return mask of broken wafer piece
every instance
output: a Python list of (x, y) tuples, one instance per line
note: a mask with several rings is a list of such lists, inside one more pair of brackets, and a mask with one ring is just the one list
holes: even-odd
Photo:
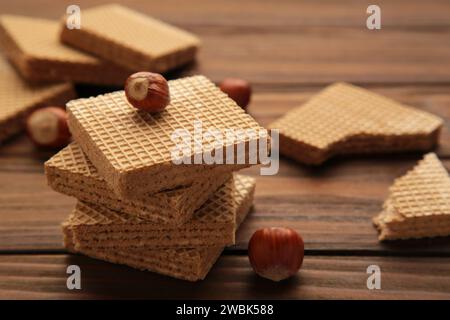
[[(203, 280), (211, 268), (220, 255), (224, 247), (192, 248), (154, 249), (132, 247), (124, 248), (120, 247), (112, 248), (103, 248), (94, 246), (89, 242), (79, 242), (75, 246), (72, 230), (68, 224), (63, 227), (65, 247), (72, 252), (79, 252), (87, 255), (91, 257), (107, 261), (114, 263), (123, 264), (142, 270), (147, 270), (177, 278), (192, 281)], [(234, 198), (236, 209), (235, 218), (236, 229), (246, 217), (252, 205), (255, 186), (255, 180), (249, 177), (238, 175), (235, 180), (235, 187)]]
[(197, 180), (185, 187), (180, 187), (173, 190), (144, 195), (133, 200), (117, 198), (82, 151), (78, 144), (74, 142), (55, 155), (44, 164), (48, 183), (54, 190), (70, 196), (76, 197), (80, 201), (97, 204), (126, 214), (138, 216), (143, 219), (158, 223), (179, 225), (188, 221), (196, 210), (222, 185), (231, 177), (231, 173), (224, 173), (214, 174)]
[(380, 232), (379, 239), (385, 240), (445, 236), (450, 235), (450, 179), (447, 171), (434, 153), (428, 153), (424, 157), (416, 166), (405, 175), (395, 180), (394, 184), (390, 188), (390, 194), (384, 204), (382, 212), (373, 219), (374, 224)]
[(68, 83), (64, 83), (47, 85), (30, 85), (24, 82), (9, 65), (9, 64), (0, 57), (0, 143), (4, 141), (8, 138), (22, 131), (25, 127), (25, 119), (32, 111), (40, 107), (51, 105), (63, 105), (69, 100), (75, 98), (75, 93), (72, 86)]
[[(138, 217), (124, 214), (100, 206), (79, 202), (66, 223), (72, 230), (75, 246), (80, 242), (88, 243), (98, 247), (118, 247), (143, 246), (151, 248), (187, 247), (206, 246), (222, 246), (234, 243), (235, 223), (235, 204), (234, 200), (235, 186), (234, 179), (230, 179), (211, 196), (200, 209), (195, 212), (192, 219), (185, 224), (177, 226), (157, 224), (144, 220)], [(238, 175), (236, 179), (240, 179)]]
[(133, 70), (142, 70), (161, 73), (165, 72), (193, 61), (200, 44), (199, 38), (190, 33), (152, 18), (143, 14), (116, 4), (110, 4), (82, 10), (81, 29), (68, 29), (64, 19), (60, 37), (63, 42), (80, 49)]
[(64, 45), (59, 40), (59, 23), (55, 21), (30, 17), (11, 15), (1, 15), (0, 20), (0, 45), (8, 58), (25, 79), (32, 82), (55, 81), (66, 81), (89, 84), (112, 85), (123, 85), (127, 77), (133, 72), (128, 69), (100, 59)]
[(440, 129), (443, 123), (442, 119), (426, 112), (403, 105), (392, 100), (369, 91), (346, 83), (336, 83), (326, 88), (303, 105), (292, 110), (282, 117), (271, 124), (270, 128), (280, 130), (280, 152), (284, 155), (304, 163), (318, 165), (335, 155), (342, 154), (383, 153), (431, 149), (438, 141)]
[[(86, 99), (73, 100), (67, 104), (68, 114), (68, 123), (73, 136), (100, 174), (119, 198), (135, 198), (140, 195), (187, 185), (214, 172), (231, 172), (261, 162), (260, 141), (268, 141), (267, 130), (259, 126), (257, 122), (209, 80), (202, 76), (194, 76), (171, 81), (169, 83), (171, 102), (162, 113), (153, 114), (136, 109), (129, 104), (123, 91), (119, 91)], [(206, 157), (214, 154), (214, 159)], [(188, 164), (180, 160), (188, 160)]]

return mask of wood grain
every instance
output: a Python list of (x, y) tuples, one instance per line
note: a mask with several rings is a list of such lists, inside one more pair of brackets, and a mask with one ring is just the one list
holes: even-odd
[[(249, 239), (257, 228), (272, 226), (288, 226), (300, 231), (304, 238), (306, 249), (320, 252), (334, 250), (350, 252), (354, 250), (379, 254), (385, 254), (450, 255), (450, 243), (447, 238), (406, 242), (397, 242), (386, 244), (380, 244), (377, 239), (377, 234), (371, 223), (372, 217), (379, 212), (389, 186), (394, 178), (401, 175), (414, 165), (415, 160), (404, 158), (398, 161), (379, 158), (376, 163), (360, 160), (335, 162), (331, 168), (317, 171), (298, 166), (297, 164), (285, 161), (278, 176), (268, 177), (257, 177), (257, 187), (254, 210), (242, 226), (237, 236), (237, 246), (228, 250), (245, 250)], [(22, 173), (14, 172), (0, 172), (0, 180), (12, 182), (3, 185), (0, 197), (0, 250), (62, 250), (60, 224), (73, 208), (75, 200), (52, 191), (45, 184), (45, 179), (42, 173), (30, 172)], [(257, 174), (256, 169), (246, 171), (252, 175)], [(450, 169), (450, 161), (445, 161), (446, 166)]]
[[(390, 184), (414, 165), (421, 155), (416, 153), (391, 156), (370, 156), (333, 159), (319, 168), (309, 168), (282, 157), (278, 176), (261, 177), (257, 168), (246, 169), (246, 173), (258, 177), (254, 210), (238, 232), (236, 246), (228, 248), (205, 281), (193, 284), (76, 255), (68, 255), (63, 251), (60, 224), (73, 207), (76, 200), (49, 190), (43, 172), (43, 164), (53, 153), (35, 149), (24, 135), (11, 140), (0, 147), (0, 298), (50, 299), (149, 298), (276, 298), (309, 299), (320, 298), (343, 299), (450, 299), (450, 238), (427, 240), (379, 243), (370, 219), (380, 210)], [(367, 1), (353, 0), (266, 0), (187, 1), (179, 0), (117, 0), (128, 6), (200, 35), (203, 45), (196, 63), (167, 75), (169, 79), (201, 72), (217, 83), (227, 76), (246, 78), (256, 90), (249, 111), (262, 125), (266, 125), (306, 100), (327, 84), (336, 81), (351, 81), (407, 104), (444, 117), (445, 123), (437, 153), (450, 170), (450, 24), (448, 17), (450, 2), (445, 0), (423, 1), (419, 0), (377, 1), (382, 10), (382, 31), (368, 31), (365, 26)], [(258, 278), (249, 267), (246, 255), (247, 241), (256, 229), (273, 225), (289, 226), (299, 231), (304, 237), (307, 255), (300, 276), (278, 285)], [(59, 19), (72, 1), (37, 0), (0, 1), (0, 12)], [(66, 267), (70, 264), (81, 265), (83, 290), (76, 292), (66, 290)], [(371, 264), (380, 265), (382, 272), (382, 291), (369, 291), (366, 287), (366, 267)], [(90, 96), (114, 89), (77, 85), (80, 96)], [(106, 0), (78, 0), (81, 9), (110, 2)]]
[[(178, 75), (201, 73), (218, 82), (227, 76), (241, 77), (250, 81), (256, 86), (263, 85), (280, 86), (287, 85), (322, 84), (338, 81), (348, 81), (360, 83), (450, 83), (450, 26), (446, 14), (450, 8), (449, 3), (444, 1), (429, 2), (413, 1), (384, 1), (376, 3), (382, 8), (382, 31), (369, 31), (365, 25), (368, 1), (283, 1), (247, 1), (192, 1), (122, 1), (125, 5), (196, 33), (204, 43), (195, 66), (181, 71)], [(56, 19), (63, 15), (70, 1), (29, 1), (21, 0), (12, 2), (3, 1), (0, 5), (0, 12), (25, 14)], [(82, 9), (109, 1), (78, 1)]]
[[(352, 26), (356, 27), (365, 26), (366, 18), (366, 9), (371, 2), (358, 0), (329, 0), (325, 1), (307, 0), (267, 0), (263, 2), (256, 0), (230, 0), (224, 1), (192, 0), (188, 2), (181, 0), (154, 0), (150, 1), (134, 0), (116, 0), (115, 2), (135, 9), (146, 14), (154, 16), (174, 24), (190, 26), (208, 26), (212, 25), (231, 26), (242, 28), (266, 26), (271, 28), (278, 27), (287, 28), (307, 26)], [(445, 0), (436, 0), (425, 2), (418, 0), (380, 0), (376, 2), (383, 10), (382, 20), (384, 25), (391, 27), (423, 27), (450, 26), (447, 13), (450, 8), (449, 2)], [(4, 13), (20, 14), (55, 19), (61, 17), (68, 5), (73, 4), (68, 0), (62, 0), (57, 3), (51, 0), (39, 0), (31, 2), (24, 0), (17, 0), (13, 2), (2, 2), (0, 7)], [(78, 0), (77, 3), (82, 10), (93, 6), (110, 3), (110, 0)]]
[[(253, 272), (246, 256), (225, 256), (221, 257), (205, 280), (195, 283), (180, 281), (148, 272), (142, 272), (123, 266), (115, 265), (76, 255), (0, 255), (0, 299), (11, 298), (32, 299), (39, 298), (54, 299), (131, 299), (136, 298), (169, 299), (241, 299), (250, 297), (254, 299), (355, 299), (450, 299), (450, 258), (420, 258), (368, 257), (342, 257), (306, 256), (300, 273), (295, 277), (287, 281), (276, 283), (260, 278)], [(66, 267), (75, 264), (81, 268), (81, 290), (69, 291), (66, 286)], [(366, 284), (368, 276), (366, 272), (367, 267), (374, 264), (381, 268), (381, 290), (368, 290)]]
[[(341, 252), (359, 251), (366, 254), (435, 255), (450, 255), (450, 243), (449, 238), (380, 244), (377, 239), (377, 233), (370, 220), (380, 211), (389, 187), (395, 178), (401, 176), (414, 165), (421, 155), (413, 154), (386, 156), (371, 156), (334, 159), (319, 168), (310, 168), (282, 158), (277, 176), (259, 176), (259, 168), (248, 169), (243, 172), (257, 177), (257, 187), (254, 210), (238, 233), (236, 246), (227, 250), (245, 250), (249, 239), (257, 228), (276, 225), (292, 227), (302, 233), (308, 252), (329, 252), (333, 250)], [(43, 162), (51, 156), (51, 152), (37, 151), (24, 136), (10, 142), (0, 150), (0, 181), (8, 182), (0, 185), (0, 251), (29, 250), (63, 250), (61, 237), (60, 224), (72, 209), (75, 200), (52, 191), (47, 187), (43, 171)], [(400, 86), (388, 87), (371, 86), (370, 89), (408, 104), (439, 115), (447, 120), (438, 154), (443, 159), (450, 157), (449, 133), (450, 105), (450, 94), (445, 93), (445, 87)], [(255, 94), (249, 111), (261, 124), (266, 125), (292, 108), (301, 104), (321, 88), (306, 87), (301, 90), (288, 89), (284, 92), (260, 91)], [(443, 162), (450, 170), (450, 159)]]

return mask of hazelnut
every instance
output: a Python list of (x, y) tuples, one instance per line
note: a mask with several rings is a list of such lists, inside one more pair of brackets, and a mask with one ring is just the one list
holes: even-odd
[(27, 134), (32, 142), (41, 147), (56, 148), (60, 148), (68, 144), (71, 136), (67, 122), (67, 113), (62, 108), (56, 107), (46, 107), (35, 111), (28, 116), (26, 123)]
[(238, 104), (241, 108), (246, 109), (250, 101), (251, 92), (251, 88), (250, 84), (246, 81), (241, 79), (233, 78), (225, 78), (220, 84), (220, 89), (225, 93)]
[(296, 274), (300, 268), (302, 264), (304, 256), (304, 243), (301, 237), (296, 231), (289, 228), (273, 227), (258, 230), (254, 233), (250, 240), (248, 248), (248, 253), (250, 262), (255, 272), (262, 277), (275, 281), (279, 281), (290, 277)]
[(152, 113), (163, 111), (170, 102), (169, 86), (166, 79), (160, 74), (148, 72), (137, 72), (128, 77), (125, 84), (125, 92), (127, 99), (131, 105), (138, 109), (147, 111)]

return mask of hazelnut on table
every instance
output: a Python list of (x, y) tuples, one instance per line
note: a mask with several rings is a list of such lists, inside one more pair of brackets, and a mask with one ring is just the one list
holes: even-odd
[(67, 114), (64, 109), (57, 107), (46, 107), (35, 111), (28, 116), (26, 123), (26, 127), (27, 133), (31, 141), (36, 145), (40, 147), (53, 148), (60, 148), (65, 146), (70, 142), (71, 136), (67, 122)]
[(258, 229), (250, 239), (248, 247), (248, 253), (250, 262), (255, 272), (262, 277), (275, 281), (286, 279), (296, 274), (300, 268), (302, 264), (304, 256), (304, 243), (302, 238), (295, 230), (288, 228), (277, 227)]
[(219, 88), (238, 104), (241, 108), (246, 109), (250, 101), (251, 93), (252, 92), (250, 84), (246, 81), (242, 79), (234, 78), (225, 78), (220, 84)]

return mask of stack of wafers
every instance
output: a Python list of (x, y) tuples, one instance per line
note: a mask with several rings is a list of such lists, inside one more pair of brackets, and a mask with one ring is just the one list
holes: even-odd
[[(224, 247), (234, 243), (236, 230), (250, 210), (255, 186), (254, 179), (233, 172), (259, 162), (259, 150), (250, 151), (250, 146), (268, 135), (256, 122), (206, 78), (199, 76), (169, 82), (171, 103), (163, 112), (156, 115), (140, 111), (129, 105), (122, 90), (87, 99), (72, 100), (67, 104), (68, 122), (74, 141), (45, 163), (49, 185), (57, 191), (78, 198), (78, 203), (63, 225), (66, 247), (73, 252), (80, 252), (93, 257), (194, 281), (204, 278)], [(122, 6), (113, 4), (81, 9), (80, 26), (69, 24), (70, 16), (58, 21), (12, 15), (0, 15), (0, 47), (11, 65), (0, 59), (0, 142), (24, 129), (24, 118), (36, 108), (48, 105), (62, 106), (76, 97), (71, 83), (122, 86), (129, 75), (137, 71), (166, 72), (193, 61), (200, 45), (198, 38), (189, 33)], [(242, 130), (232, 137), (224, 135), (231, 129)], [(255, 135), (243, 136), (241, 131), (252, 130)], [(197, 134), (198, 129), (215, 133), (209, 135)], [(189, 136), (190, 142), (177, 149)], [(224, 139), (214, 139), (218, 131)]]
[[(75, 141), (45, 163), (46, 173), (50, 186), (57, 191), (77, 198), (78, 202), (63, 226), (66, 247), (73, 252), (79, 252), (95, 258), (156, 272), (178, 278), (194, 281), (204, 278), (225, 246), (234, 244), (236, 230), (248, 213), (252, 204), (255, 183), (254, 179), (233, 172), (249, 166), (252, 153), (260, 154), (259, 150), (251, 150), (250, 145), (267, 136), (267, 132), (208, 79), (202, 75), (169, 81), (171, 104), (160, 114), (152, 114), (136, 109), (129, 104), (123, 90), (86, 99), (73, 100), (68, 103), (69, 125)], [(256, 134), (238, 135), (232, 140), (220, 139), (213, 141), (205, 134), (198, 135), (198, 123), (204, 132), (211, 129), (224, 133), (231, 129), (251, 130)], [(174, 132), (183, 132), (183, 139), (192, 138), (190, 152), (177, 153), (177, 144)], [(213, 164), (190, 162), (196, 158), (214, 154), (220, 155)], [(224, 151), (230, 148), (234, 151), (231, 160)]]
[(15, 71), (5, 64), (2, 57), (0, 77), (0, 104), (3, 106), (0, 111), (0, 143), (24, 129), (24, 118), (34, 109), (48, 105), (62, 105), (76, 95), (70, 83), (78, 83), (98, 85), (122, 86), (129, 75), (137, 71), (166, 72), (193, 61), (200, 44), (198, 38), (187, 32), (122, 6), (113, 4), (81, 9), (82, 18), (79, 26), (67, 26), (70, 16), (65, 17), (61, 22), (37, 18), (2, 14), (0, 18), (0, 46), (3, 54), (15, 68)]
[(424, 157), (414, 168), (405, 175), (397, 179), (391, 187), (389, 196), (385, 202), (381, 213), (372, 220), (380, 232), (379, 240), (388, 240), (445, 236), (450, 235), (450, 179), (445, 168), (434, 153), (428, 153)]

